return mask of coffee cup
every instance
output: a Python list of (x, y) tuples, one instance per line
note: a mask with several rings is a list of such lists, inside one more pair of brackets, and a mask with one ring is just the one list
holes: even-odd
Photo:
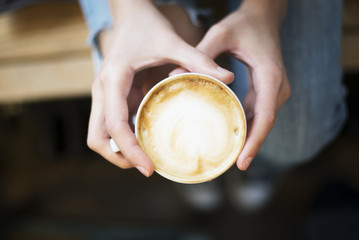
[(182, 183), (199, 183), (209, 181), (219, 176), (231, 167), (235, 162), (243, 148), (246, 136), (246, 120), (244, 111), (240, 102), (231, 89), (219, 80), (207, 75), (196, 73), (185, 73), (166, 78), (154, 86), (144, 97), (137, 111), (135, 129), (135, 134), (142, 149), (151, 160), (157, 173), (170, 180)]

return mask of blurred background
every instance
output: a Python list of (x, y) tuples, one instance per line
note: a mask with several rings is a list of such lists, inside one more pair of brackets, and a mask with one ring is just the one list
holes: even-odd
[(181, 195), (171, 182), (157, 175), (147, 179), (134, 170), (121, 170), (89, 150), (86, 145), (87, 125), (91, 106), (90, 89), (94, 75), (90, 48), (86, 45), (87, 29), (80, 8), (76, 2), (38, 4), (0, 15), (0, 214), (0, 239), (280, 239), (359, 239), (359, 13), (359, 0), (345, 0), (342, 41), (343, 45), (342, 63), (344, 67), (343, 80), (348, 89), (347, 101), (350, 113), (348, 121), (340, 136), (313, 160), (292, 170), (281, 178), (270, 204), (262, 211), (252, 214), (237, 211), (224, 193), (224, 203), (215, 211), (205, 213), (193, 210), (181, 201)]

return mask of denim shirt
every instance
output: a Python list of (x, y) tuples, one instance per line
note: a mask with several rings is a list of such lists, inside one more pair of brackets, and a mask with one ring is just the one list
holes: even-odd
[(86, 22), (90, 31), (88, 41), (93, 48), (98, 51), (97, 43), (98, 39), (97, 38), (100, 31), (104, 29), (108, 29), (112, 28), (112, 19), (111, 14), (107, 0), (79, 0)]

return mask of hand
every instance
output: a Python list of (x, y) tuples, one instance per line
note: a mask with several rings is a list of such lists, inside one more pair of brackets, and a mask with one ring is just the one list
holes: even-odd
[[(141, 149), (129, 125), (129, 108), (132, 98), (128, 98), (135, 74), (140, 71), (151, 67), (169, 63), (175, 64), (194, 72), (198, 72), (214, 76), (228, 83), (233, 81), (233, 74), (221, 68), (209, 57), (189, 45), (178, 36), (171, 25), (152, 4), (149, 0), (114, 1), (110, 1), (113, 19), (113, 28), (102, 45), (102, 50), (104, 57), (103, 65), (92, 86), (92, 94), (93, 100), (89, 125), (88, 142), (89, 147), (114, 164), (122, 168), (136, 167), (144, 176), (150, 176), (153, 172), (153, 164)], [(111, 151), (109, 140), (112, 136), (121, 152), (116, 154)], [(140, 82), (131, 92), (139, 95)]]
[[(257, 1), (245, 1), (240, 8), (209, 29), (202, 41), (198, 44), (197, 49), (211, 57), (213, 59), (222, 53), (227, 52), (246, 64), (249, 69), (249, 90), (243, 102), (243, 106), (246, 113), (248, 128), (247, 140), (243, 149), (237, 160), (237, 165), (239, 169), (246, 170), (264, 142), (274, 125), (277, 112), (282, 105), (290, 97), (290, 87), (286, 74), (280, 50), (279, 35), (279, 27), (284, 6), (278, 4), (282, 1), (267, 1), (270, 5), (266, 6), (263, 0)], [(181, 72), (184, 69), (176, 69), (172, 74)]]

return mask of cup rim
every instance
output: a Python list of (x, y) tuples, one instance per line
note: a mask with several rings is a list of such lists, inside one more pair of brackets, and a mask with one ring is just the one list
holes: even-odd
[(244, 136), (240, 148), (236, 157), (231, 161), (227, 160), (228, 164), (222, 164), (212, 172), (214, 173), (212, 174), (198, 179), (194, 178), (188, 179), (175, 176), (168, 173), (159, 169), (154, 169), (158, 174), (170, 180), (180, 183), (184, 183), (191, 184), (204, 182), (212, 180), (222, 174), (230, 168), (236, 161), (239, 155), (242, 151), (246, 140), (247, 134), (247, 127), (246, 116), (242, 105), (236, 94), (228, 86), (218, 79), (208, 75), (200, 73), (182, 73), (176, 75), (170, 76), (162, 80), (153, 86), (146, 94), (142, 100), (138, 108), (136, 116), (135, 125), (135, 135), (138, 141), (139, 140), (138, 136), (139, 126), (139, 117), (144, 106), (152, 95), (159, 87), (177, 79), (181, 78), (183, 76), (198, 76), (211, 79), (218, 84), (223, 87), (232, 95), (233, 99), (237, 102), (240, 107), (241, 112), (243, 116), (243, 126)]

